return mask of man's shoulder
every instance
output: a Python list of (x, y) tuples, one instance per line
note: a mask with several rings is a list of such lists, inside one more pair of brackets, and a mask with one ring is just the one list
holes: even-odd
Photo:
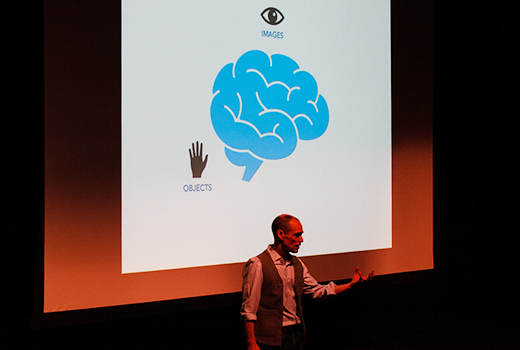
[(267, 255), (268, 256), (269, 256), (269, 252), (268, 249), (266, 249), (260, 253), (259, 254), (255, 256), (250, 258), (246, 263), (247, 264), (249, 264), (253, 262), (259, 262), (261, 263), (262, 258)]
[(260, 255), (262, 255), (262, 253), (258, 255), (250, 258), (246, 263), (245, 266), (246, 268), (252, 265), (261, 266), (262, 266), (261, 259), (260, 260)]
[(260, 275), (262, 272), (262, 268), (263, 270), (262, 264), (258, 256), (257, 256), (250, 258), (246, 263), (243, 268), (242, 275), (243, 277)]
[(262, 265), (262, 260), (270, 256), (268, 250), (266, 249), (261, 253), (249, 259), (246, 263), (244, 267), (244, 272), (255, 268), (262, 269), (263, 263)]
[(261, 263), (259, 256), (255, 256), (251, 258), (245, 263), (248, 264), (253, 264), (258, 263), (262, 264)]

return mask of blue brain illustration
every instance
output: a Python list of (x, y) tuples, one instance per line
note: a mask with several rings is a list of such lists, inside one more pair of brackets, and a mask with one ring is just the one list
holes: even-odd
[(214, 129), (218, 136), (225, 145), (225, 153), (230, 162), (238, 166), (246, 166), (242, 180), (250, 181), (264, 160), (274, 160), (286, 158), (293, 153), (299, 140), (312, 140), (318, 138), (326, 131), (329, 120), (329, 113), (326, 101), (318, 92), (317, 83), (312, 75), (300, 69), (297, 63), (289, 57), (279, 54), (269, 56), (261, 51), (254, 50), (244, 53), (235, 64), (230, 63), (223, 67), (214, 82), (211, 110), (211, 118)]

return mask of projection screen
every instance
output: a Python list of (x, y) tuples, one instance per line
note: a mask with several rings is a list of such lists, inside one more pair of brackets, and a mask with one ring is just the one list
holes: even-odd
[(45, 212), (44, 313), (232, 293), (240, 291), (242, 266), (248, 258), (260, 253), (273, 240), (269, 225), (278, 214), (289, 213), (302, 220), (305, 241), (299, 253), (318, 281), (350, 278), (355, 266), (382, 274), (431, 269), (433, 265), (431, 114), (431, 63), (422, 69), (423, 96), (395, 89), (414, 80), (406, 66), (408, 55), (397, 55), (391, 39), (392, 15), (389, 1), (273, 1), (186, 1), (124, 1), (120, 3), (93, 2), (88, 4), (45, 2)]

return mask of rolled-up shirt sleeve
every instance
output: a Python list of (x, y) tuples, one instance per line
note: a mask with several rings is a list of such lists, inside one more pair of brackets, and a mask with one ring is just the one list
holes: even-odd
[(263, 277), (262, 265), (258, 257), (253, 257), (245, 265), (243, 269), (242, 276), (243, 277), (242, 294), (241, 315), (242, 321), (256, 321), (257, 317), (256, 315), (258, 310), (260, 300)]
[(330, 282), (324, 285), (317, 282), (310, 274), (305, 264), (300, 260), (302, 264), (303, 268), (304, 286), (304, 294), (312, 296), (312, 298), (316, 298), (319, 299), (327, 297), (329, 295), (336, 295), (335, 290), (335, 286), (336, 286), (334, 282)]

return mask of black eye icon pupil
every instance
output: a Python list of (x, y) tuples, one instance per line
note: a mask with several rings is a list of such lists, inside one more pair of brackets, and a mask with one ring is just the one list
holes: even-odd
[(266, 8), (262, 13), (261, 15), (265, 22), (271, 25), (275, 25), (279, 24), (283, 21), (284, 17), (282, 13), (277, 9), (272, 7), (268, 8)]
[(277, 12), (274, 10), (270, 10), (269, 13), (269, 22), (272, 23), (276, 23), (277, 16)]

